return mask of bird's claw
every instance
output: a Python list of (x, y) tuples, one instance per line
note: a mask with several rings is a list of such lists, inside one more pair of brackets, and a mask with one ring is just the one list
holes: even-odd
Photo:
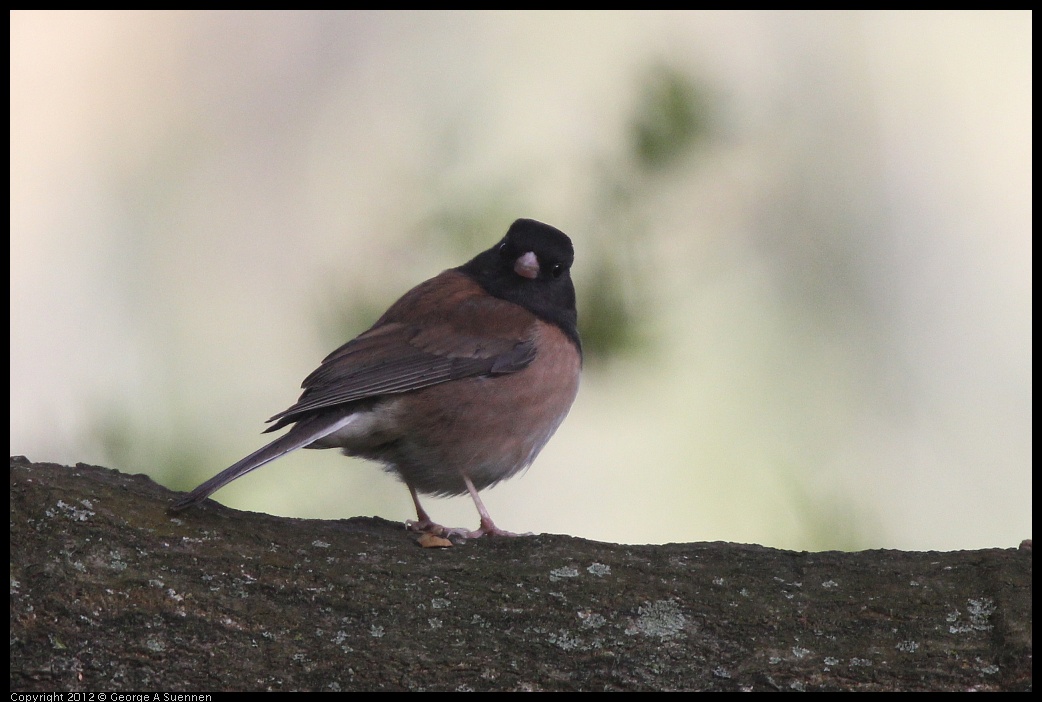
[(465, 528), (448, 528), (429, 520), (406, 520), (406, 528), (410, 531), (420, 533), (428, 533), (445, 538), (456, 538), (464, 540), (479, 538), (483, 536), (518, 537), (533, 536), (533, 532), (517, 533), (508, 531), (498, 528), (492, 521), (484, 522), (475, 530), (469, 530)]

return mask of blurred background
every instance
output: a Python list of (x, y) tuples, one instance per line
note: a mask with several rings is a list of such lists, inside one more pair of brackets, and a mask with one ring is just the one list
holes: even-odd
[[(500, 527), (632, 544), (722, 540), (796, 549), (962, 549), (1013, 546), (1031, 535), (1031, 78), (1031, 12), (183, 12), (11, 11), (11, 452), (39, 461), (93, 463), (150, 476), (172, 489), (187, 490), (261, 445), (264, 420), (296, 401), (300, 382), (329, 351), (365, 329), (404, 290), (494, 244), (517, 216), (547, 221), (572, 236), (586, 366), (580, 394), (568, 419), (527, 474), (484, 493)], [(303, 451), (271, 464), (215, 494), (233, 507), (299, 517), (414, 516), (406, 488), (376, 466), (330, 451)], [(430, 515), (445, 524), (476, 527), (477, 515), (466, 497), (425, 502)]]

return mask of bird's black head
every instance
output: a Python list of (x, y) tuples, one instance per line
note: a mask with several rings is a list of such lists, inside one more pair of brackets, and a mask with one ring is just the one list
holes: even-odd
[(558, 326), (579, 345), (575, 293), (569, 271), (574, 259), (573, 246), (568, 236), (552, 226), (530, 219), (518, 219), (511, 226), (502, 241), (457, 269), (471, 277), (493, 296), (518, 304), (542, 319)]

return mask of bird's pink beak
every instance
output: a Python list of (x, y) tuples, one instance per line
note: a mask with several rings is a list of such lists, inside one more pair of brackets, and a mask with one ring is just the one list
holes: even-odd
[(514, 271), (521, 276), (530, 279), (534, 279), (538, 276), (539, 270), (539, 265), (538, 260), (534, 252), (530, 251), (523, 254), (517, 258), (514, 264)]

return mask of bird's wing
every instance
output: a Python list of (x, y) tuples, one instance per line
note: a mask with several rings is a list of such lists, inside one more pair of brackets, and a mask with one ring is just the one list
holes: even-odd
[(302, 384), (304, 391), (297, 403), (268, 420), (277, 422), (266, 431), (273, 431), (299, 419), (302, 415), (382, 395), (406, 392), (448, 381), (474, 376), (510, 373), (523, 369), (535, 358), (536, 317), (519, 306), (490, 296), (468, 277), (456, 271), (448, 271), (412, 290), (390, 308), (372, 328), (330, 354)]

